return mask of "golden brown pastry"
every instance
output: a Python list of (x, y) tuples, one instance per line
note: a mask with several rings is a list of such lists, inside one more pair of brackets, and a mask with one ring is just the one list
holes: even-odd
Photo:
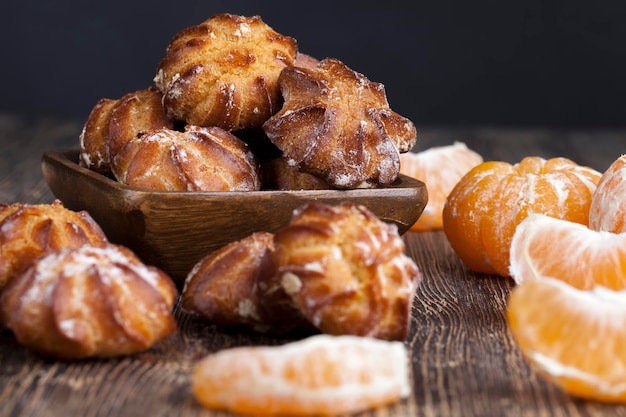
[(85, 246), (75, 249), (67, 248), (39, 259), (24, 273), (11, 282), (0, 297), (0, 306), (3, 320), (13, 332), (19, 343), (45, 356), (69, 359), (78, 359), (90, 357), (110, 357), (130, 354), (147, 349), (174, 331), (176, 327), (171, 310), (176, 297), (176, 289), (169, 277), (155, 268), (146, 266), (128, 249), (110, 244), (102, 247)]
[(80, 134), (80, 152), (79, 165), (101, 173), (107, 174), (112, 171), (111, 165), (115, 156), (126, 143), (141, 133), (161, 128), (173, 128), (173, 122), (167, 115), (162, 103), (162, 95), (159, 90), (153, 87), (126, 94), (121, 99), (101, 99), (92, 110)]
[(142, 134), (127, 143), (114, 159), (113, 172), (119, 182), (132, 186), (157, 190), (180, 191), (243, 191), (260, 190), (261, 182), (258, 164), (254, 155), (250, 150), (247, 144), (228, 132), (218, 127), (201, 127), (188, 125), (183, 132), (167, 129), (161, 129)]
[(308, 203), (296, 210), (290, 223), (275, 234), (275, 262), (279, 270), (273, 279), (280, 284), (302, 314), (322, 332), (336, 335), (347, 334), (373, 337), (390, 340), (402, 340), (408, 335), (410, 311), (416, 289), (421, 279), (421, 273), (412, 259), (404, 254), (404, 242), (398, 234), (396, 226), (382, 221), (363, 206), (350, 203), (333, 206), (317, 203)]
[(414, 146), (416, 139), (416, 129), (412, 122), (391, 110), (388, 105), (383, 84), (369, 81), (365, 76), (351, 69), (337, 59), (328, 58), (321, 61), (314, 69), (299, 67), (287, 67), (280, 73), (279, 83), (284, 100), (283, 108), (262, 126), (271, 141), (281, 150), (292, 166), (297, 166), (300, 170), (322, 178), (333, 187), (346, 189), (357, 188), (365, 182), (384, 185), (393, 182), (399, 173), (399, 153), (408, 151)]
[(224, 326), (244, 326), (262, 333), (284, 333), (297, 328), (310, 328), (309, 324), (293, 306), (290, 299), (280, 287), (270, 288), (267, 283), (275, 270), (272, 257), (274, 249), (273, 234), (266, 232), (257, 232), (245, 238), (231, 243), (208, 255), (198, 262), (186, 278), (181, 297), (181, 306), (187, 312), (199, 315), (216, 324)]
[(79, 165), (94, 171), (106, 174), (110, 172), (110, 158), (108, 146), (109, 124), (111, 113), (118, 100), (103, 98), (102, 97), (92, 109), (82, 130), (79, 137)]
[(249, 17), (226, 14), (219, 14), (211, 17), (201, 24), (183, 29), (171, 40), (164, 57), (158, 66), (154, 82), (164, 95), (164, 104), (172, 118), (194, 125), (217, 126), (229, 131), (237, 131), (257, 128), (280, 108), (282, 101), (277, 81), (282, 68), (293, 65), (297, 51), (297, 43), (293, 38), (279, 34), (261, 20), (259, 16)]
[(160, 91), (152, 86), (148, 88), (127, 94), (120, 98), (112, 110), (109, 123), (109, 131), (108, 144), (109, 154), (112, 160), (127, 143), (139, 134), (163, 128), (167, 128), (172, 129), (174, 126), (173, 122), (168, 116), (162, 104), (162, 95)]
[(284, 190), (318, 190), (331, 188), (326, 182), (319, 178), (310, 174), (299, 171), (298, 169), (289, 165), (287, 159), (283, 157), (279, 157), (262, 164), (263, 180), (263, 188), (267, 189)]
[(26, 270), (36, 259), (49, 253), (67, 247), (75, 248), (86, 244), (95, 245), (101, 245), (107, 243), (107, 239), (101, 228), (86, 211), (76, 212), (66, 208), (57, 200), (51, 204), (32, 205), (20, 203), (8, 204), (0, 204), (0, 292), (4, 289), (10, 282)]

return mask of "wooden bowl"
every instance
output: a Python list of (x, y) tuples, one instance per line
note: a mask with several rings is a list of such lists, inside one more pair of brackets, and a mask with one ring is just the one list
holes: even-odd
[(350, 201), (364, 205), (384, 221), (396, 223), (400, 233), (406, 232), (417, 220), (427, 202), (427, 191), (424, 183), (412, 178), (401, 175), (395, 183), (385, 188), (346, 190), (251, 191), (247, 192), (177, 192), (148, 190), (126, 186), (112, 179), (78, 165), (78, 150), (50, 151), (42, 156), (43, 175), (54, 195), (69, 209), (87, 211), (101, 227), (111, 242), (129, 247), (146, 263), (166, 271), (180, 286), (193, 266), (205, 255), (229, 243), (259, 231), (274, 232), (288, 223), (294, 209), (307, 202), (316, 201), (331, 204)]

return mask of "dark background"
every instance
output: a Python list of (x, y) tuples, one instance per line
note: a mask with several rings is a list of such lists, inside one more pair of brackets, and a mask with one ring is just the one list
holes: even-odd
[(259, 14), (276, 31), (297, 38), (300, 50), (320, 58), (331, 56), (338, 58), (370, 79), (384, 84), (391, 107), (420, 126), (521, 126), (571, 128), (609, 128), (626, 126), (626, 1), (483, 1), (327, 1), (180, 1), (164, 2), (119, 0), (92, 2), (32, 1), (4, 4), (0, 13), (0, 34), (2, 41), (0, 111), (31, 114), (56, 115), (84, 120), (97, 100), (102, 97), (115, 98), (150, 85), (157, 66), (171, 37), (182, 28), (199, 23), (215, 13), (226, 12), (247, 15)]

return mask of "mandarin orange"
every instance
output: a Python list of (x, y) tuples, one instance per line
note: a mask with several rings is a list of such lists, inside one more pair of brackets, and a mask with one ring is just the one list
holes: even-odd
[(532, 156), (523, 159), (517, 164), (495, 161), (483, 162), (464, 175), (448, 196), (443, 211), (444, 231), (452, 247), (464, 263), (475, 272), (509, 276), (509, 247), (516, 226), (531, 213), (539, 213), (587, 225), (590, 202), (601, 174), (590, 167), (581, 166), (566, 158), (554, 158), (548, 159)]
[(332, 415), (355, 412), (395, 402), (410, 394), (408, 354), (403, 343), (356, 336), (333, 336), (321, 334), (280, 346), (260, 346), (231, 348), (209, 355), (196, 366), (192, 376), (192, 390), (197, 400), (206, 407), (257, 416), (280, 415)]
[(593, 290), (579, 290), (562, 281), (546, 277), (524, 282), (512, 289), (507, 308), (507, 314), (509, 326), (522, 354), (530, 364), (543, 378), (559, 387), (566, 392), (579, 397), (608, 402), (626, 402), (626, 296), (626, 292), (597, 287)]
[(562, 280), (579, 289), (591, 289), (599, 285), (615, 290), (626, 289), (626, 235), (593, 230), (583, 225), (565, 220), (537, 214), (531, 214), (518, 225), (511, 242), (510, 255), (510, 275), (518, 283), (546, 276)]
[(415, 231), (439, 229), (443, 228), (442, 212), (446, 198), (456, 184), (470, 169), (483, 162), (482, 156), (469, 148), (463, 143), (457, 142), (452, 145), (433, 147), (420, 152), (409, 152), (400, 154), (400, 173), (420, 180), (426, 184), (428, 192), (428, 202), (418, 220), (410, 229)]
[(626, 155), (622, 155), (610, 165), (608, 169), (602, 175), (592, 199), (589, 216), (589, 227), (595, 230), (602, 230), (617, 233), (626, 232)]

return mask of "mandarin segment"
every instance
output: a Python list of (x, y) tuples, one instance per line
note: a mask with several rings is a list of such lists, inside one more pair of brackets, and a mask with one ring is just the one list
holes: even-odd
[(601, 174), (592, 168), (581, 166), (566, 158), (545, 159), (538, 157), (527, 157), (514, 165), (498, 161), (487, 161), (470, 170), (457, 184), (448, 196), (443, 212), (444, 231), (452, 247), (469, 268), (476, 272), (509, 276), (510, 244), (517, 225), (531, 213), (538, 213), (583, 224), (588, 224), (589, 206)]
[(598, 285), (617, 290), (626, 289), (626, 235), (592, 230), (584, 225), (543, 215), (534, 214), (529, 216), (518, 225), (512, 240), (510, 254), (510, 274), (517, 283), (548, 276), (562, 280), (579, 289), (591, 289)]
[(610, 165), (608, 169), (604, 172), (592, 199), (589, 216), (589, 227), (595, 230), (602, 230), (617, 233), (621, 233), (626, 232), (626, 155), (622, 155)]
[(443, 225), (442, 213), (446, 198), (461, 178), (472, 168), (483, 162), (482, 156), (469, 148), (463, 143), (457, 142), (452, 145), (433, 147), (420, 152), (408, 152), (400, 155), (400, 173), (407, 175), (420, 180), (426, 184), (428, 192), (428, 202), (418, 220), (410, 229), (417, 231), (424, 230), (441, 229)]
[(361, 411), (396, 402), (410, 394), (408, 355), (404, 344), (363, 337), (317, 335), (280, 346), (263, 346), (231, 348), (209, 355), (196, 366), (192, 376), (192, 388), (195, 398), (206, 407), (251, 415), (334, 415)]
[(569, 393), (578, 397), (609, 402), (626, 402), (626, 296), (626, 291), (617, 292), (600, 287), (590, 290), (579, 290), (559, 280), (545, 278), (540, 280), (526, 281), (512, 290), (507, 309), (508, 323), (523, 355), (535, 370), (547, 380)]

